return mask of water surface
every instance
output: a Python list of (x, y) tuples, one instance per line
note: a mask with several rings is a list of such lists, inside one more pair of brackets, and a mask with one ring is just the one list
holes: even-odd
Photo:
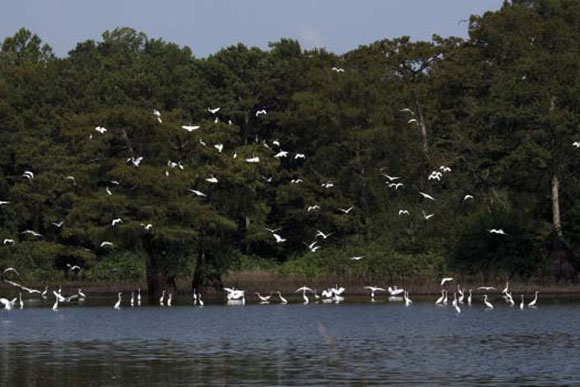
[(0, 385), (89, 385), (102, 386), (151, 385), (384, 385), (395, 384), (418, 385), (580, 385), (580, 304), (554, 298), (541, 301), (537, 309), (509, 308), (496, 299), (496, 309), (487, 311), (481, 304), (463, 308), (459, 315), (450, 307), (437, 307), (431, 302), (418, 301), (406, 309), (402, 303), (374, 303), (262, 305), (229, 306), (221, 305), (160, 307), (156, 306), (113, 308), (111, 300), (64, 306), (55, 312), (45, 305), (9, 311), (0, 310)]

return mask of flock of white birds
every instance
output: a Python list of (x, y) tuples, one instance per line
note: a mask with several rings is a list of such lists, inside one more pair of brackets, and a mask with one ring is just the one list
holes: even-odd
[[(305, 303), (310, 302), (305, 292), (311, 292), (316, 299), (322, 298), (325, 302), (340, 302), (345, 288), (326, 288), (319, 296), (316, 291), (305, 286), (296, 291), (302, 293)], [(370, 286), (365, 288), (371, 290), (371, 297), (374, 301), (375, 292), (389, 292), (390, 297), (401, 297), (408, 307), (412, 302), (409, 297), (408, 292), (395, 287), (386, 289)], [(67, 297), (63, 296), (60, 291), (53, 291), (56, 301), (53, 309), (58, 309), (58, 304), (75, 300), (82, 301), (85, 297), (79, 288), (78, 294)], [(312, 254), (320, 249), (319, 238), (325, 240), (333, 234), (317, 230), (313, 243), (304, 243)], [(438, 170), (431, 171), (427, 177), (427, 181), (434, 180), (440, 182), (445, 175), (452, 172), (449, 166), (441, 165)], [(245, 291), (225, 288), (228, 301), (245, 303)], [(401, 176), (393, 176), (383, 173), (387, 186), (396, 190), (404, 186)], [(460, 314), (460, 305), (464, 303), (464, 291), (458, 286), (452, 305)], [(278, 148), (273, 157), (277, 159), (289, 157), (290, 153), (282, 149), (279, 140), (273, 140), (271, 146)], [(39, 294), (43, 297), (47, 297), (47, 289), (43, 292), (25, 287), (14, 282), (5, 279), (6, 282), (32, 294)], [(271, 234), (277, 244), (283, 243), (288, 240), (279, 233), (280, 228), (272, 229), (266, 228)], [(399, 111), (412, 117), (407, 122), (419, 126), (418, 120), (414, 118), (415, 114), (410, 108), (404, 108)], [(145, 159), (141, 156), (128, 158), (126, 162), (138, 168)], [(441, 296), (437, 301), (436, 305), (447, 305), (448, 299), (448, 292), (444, 289)], [(141, 292), (139, 288), (136, 298), (134, 293), (131, 294), (130, 305), (141, 304)], [(15, 304), (17, 299), (9, 300), (0, 297), (0, 301), (7, 309), (11, 309)], [(172, 300), (172, 295), (168, 294), (166, 299), (164, 291), (159, 304), (171, 306)], [(219, 122), (218, 114), (222, 107), (208, 108), (207, 112), (215, 116), (214, 122)], [(201, 129), (201, 125), (194, 125), (190, 124), (181, 126), (185, 131), (191, 132)], [(25, 230), (20, 233), (36, 238), (43, 238), (41, 234), (33, 230)], [(22, 173), (22, 178), (32, 181), (35, 177), (34, 172), (27, 170)], [(267, 296), (256, 294), (261, 303), (269, 303), (274, 291)], [(507, 303), (514, 306), (514, 301), (506, 287), (503, 293)], [(436, 201), (435, 197), (425, 192), (417, 191), (422, 198), (429, 201)], [(501, 228), (487, 229), (490, 234), (509, 235)], [(207, 197), (207, 194), (197, 189), (189, 188), (188, 191), (199, 197)], [(172, 168), (184, 169), (183, 165), (179, 162), (168, 161), (167, 165)], [(113, 195), (112, 186), (121, 184), (114, 180), (105, 189), (107, 195)], [(163, 123), (161, 111), (154, 109), (153, 116), (159, 123)], [(123, 224), (123, 219), (118, 217), (111, 220), (111, 227), (115, 227)], [(214, 184), (220, 183), (218, 177), (211, 175), (204, 180), (209, 183)], [(336, 209), (347, 216), (353, 211), (355, 207), (351, 206), (347, 208)], [(332, 189), (335, 183), (330, 180), (319, 184), (326, 189)], [(102, 241), (98, 247), (105, 248), (111, 248), (115, 245), (110, 241)], [(259, 163), (260, 159), (257, 155), (244, 159), (248, 163)], [(97, 126), (93, 129), (101, 135), (105, 135), (108, 130), (102, 126)], [(427, 213), (422, 209), (422, 219), (429, 220), (434, 217), (435, 213)], [(204, 305), (200, 295), (194, 292), (194, 304)], [(307, 212), (316, 211), (321, 208), (317, 203), (306, 207)], [(398, 216), (410, 216), (410, 211), (405, 209), (398, 209)], [(3, 238), (2, 245), (9, 245), (14, 244), (16, 240), (9, 238)], [(265, 116), (269, 113), (264, 109), (255, 111), (255, 117)], [(224, 149), (223, 144), (214, 144), (213, 146), (220, 154)], [(294, 160), (305, 159), (306, 155), (302, 153), (295, 153)], [(120, 308), (123, 294), (119, 293), (115, 308)], [(55, 227), (60, 228), (64, 225), (64, 220), (52, 222)], [(299, 184), (303, 182), (302, 178), (291, 179), (291, 184)], [(281, 293), (277, 292), (280, 303), (288, 303)], [(76, 185), (76, 178), (71, 175), (64, 178)], [(474, 200), (474, 195), (466, 194), (462, 201)], [(153, 223), (141, 223), (147, 231), (153, 227)], [(360, 255), (349, 257), (353, 261), (359, 261), (365, 257)], [(490, 309), (494, 308), (484, 294), (484, 303)], [(339, 73), (344, 73), (344, 68), (332, 67), (332, 71)], [(69, 265), (69, 271), (79, 271), (82, 267)], [(0, 200), (0, 206), (10, 205), (10, 201)], [(580, 141), (575, 141), (572, 146), (580, 149)], [(467, 304), (471, 304), (472, 290), (470, 289)], [(533, 307), (537, 299), (537, 291), (536, 298), (528, 305)], [(23, 306), (21, 292), (19, 298), (21, 309)], [(4, 275), (15, 269), (9, 268), (4, 271)], [(201, 145), (208, 145), (200, 138)], [(237, 153), (233, 153), (233, 159), (237, 158)], [(264, 140), (264, 146), (271, 147)], [(520, 307), (524, 307), (522, 294), (522, 300)], [(263, 177), (267, 181), (272, 178)], [(169, 170), (164, 173), (169, 176)], [(94, 138), (91, 133), (89, 139)]]
[[(346, 288), (337, 286), (321, 290), (320, 296), (317, 290), (306, 286), (299, 287), (294, 293), (302, 293), (303, 304), (310, 304), (310, 299), (307, 293), (311, 294), (315, 303), (342, 303), (345, 299)], [(4, 305), (4, 310), (24, 309), (23, 290), (31, 296), (35, 295), (45, 299), (49, 297), (49, 289), (47, 285), (43, 291), (30, 288), (11, 280), (4, 278), (4, 282), (20, 289), (19, 295), (11, 300), (4, 298), (0, 298), (0, 304)], [(376, 302), (376, 292), (388, 293), (388, 302), (403, 302), (407, 308), (413, 303), (407, 290), (395, 286), (384, 288), (373, 286), (365, 286), (364, 289), (370, 291), (370, 302)], [(69, 296), (62, 295), (62, 286), (51, 292), (55, 299), (52, 309), (56, 311), (59, 310), (59, 304), (75, 302), (83, 303), (87, 296), (79, 287), (76, 293)], [(451, 304), (457, 314), (461, 314), (461, 306), (466, 304), (471, 307), (473, 300), (473, 289), (469, 289), (467, 297), (465, 289), (458, 285), (453, 294), (453, 299)], [(228, 305), (246, 305), (246, 290), (224, 287)], [(254, 293), (259, 304), (269, 304), (276, 301), (280, 304), (288, 304), (288, 299), (284, 297), (280, 291), (270, 291), (269, 295), (262, 295), (258, 292)], [(508, 305), (514, 307), (516, 303), (509, 288), (509, 282), (507, 282), (501, 293), (503, 298)], [(142, 306), (142, 298), (141, 289), (137, 289), (137, 292), (132, 292), (129, 301), (129, 307)], [(163, 290), (158, 305), (171, 307), (173, 302), (173, 294)], [(438, 306), (448, 306), (449, 300), (447, 288), (442, 288), (440, 297), (434, 303)], [(200, 293), (194, 289), (192, 294), (193, 300), (193, 305), (204, 306), (204, 302)], [(118, 292), (117, 301), (112, 308), (121, 310), (123, 301), (122, 292)], [(2, 273), (3, 278), (9, 275), (20, 275), (15, 268), (6, 268)], [(495, 309), (493, 305), (489, 300), (486, 292), (483, 296), (483, 302), (487, 310)], [(539, 291), (535, 291), (534, 299), (526, 305), (530, 308), (535, 308), (538, 298)], [(477, 291), (494, 291), (495, 287), (485, 286), (479, 286)], [(441, 279), (441, 287), (455, 280), (451, 277)], [(526, 307), (523, 294), (521, 294), (521, 300), (518, 307), (522, 310)], [(78, 266), (70, 268), (78, 271)]]

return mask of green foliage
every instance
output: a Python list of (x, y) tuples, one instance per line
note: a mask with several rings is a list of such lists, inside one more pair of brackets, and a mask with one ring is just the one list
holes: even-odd
[[(549, 239), (553, 235), (551, 189), (552, 177), (559, 177), (563, 233), (574, 249), (580, 247), (578, 206), (580, 158), (572, 143), (579, 140), (580, 114), (580, 2), (561, 0), (507, 1), (500, 11), (470, 18), (469, 39), (433, 37), (432, 41), (415, 42), (406, 37), (380, 40), (339, 56), (322, 50), (303, 51), (297, 41), (285, 39), (271, 43), (269, 52), (238, 43), (204, 59), (195, 59), (191, 50), (125, 27), (104, 32), (102, 40), (80, 42), (67, 58), (57, 59), (39, 37), (24, 28), (2, 42), (0, 61), (0, 199), (11, 202), (0, 206), (0, 238), (15, 239), (15, 245), (0, 245), (0, 266), (26, 267), (27, 277), (59, 276), (64, 265), (81, 263), (86, 276), (96, 280), (140, 277), (145, 266), (148, 280), (196, 274), (196, 281), (232, 269), (279, 267), (280, 273), (312, 277), (322, 275), (357, 279), (435, 275), (450, 269), (469, 273), (531, 275), (539, 270)], [(334, 234), (327, 240), (317, 240), (322, 249), (311, 255), (307, 248), (319, 230)], [(438, 182), (427, 177), (443, 165), (451, 167)], [(390, 187), (384, 174), (401, 177), (401, 188)], [(503, 238), (488, 234), (490, 228), (503, 228), (510, 236)], [(278, 243), (266, 228), (277, 229), (287, 242)], [(37, 239), (21, 233), (29, 228), (43, 235)], [(417, 192), (433, 194), (435, 201), (424, 200)], [(34, 171), (34, 180), (21, 177), (25, 170)], [(199, 130), (185, 131), (181, 125), (200, 125)], [(362, 254), (366, 258), (354, 263), (348, 257)], [(113, 227), (110, 221), (122, 217), (123, 223)], [(273, 158), (281, 150), (288, 152), (287, 157)], [(98, 125), (108, 129), (102, 134), (94, 130)], [(259, 164), (244, 161), (259, 156)], [(348, 215), (338, 210), (354, 207)], [(207, 109), (221, 107), (214, 115)], [(422, 213), (435, 215), (425, 221)], [(410, 215), (398, 215), (405, 208)], [(114, 246), (100, 246), (106, 240)]]
[(101, 259), (94, 265), (83, 273), (88, 280), (101, 281), (122, 281), (127, 280), (140, 281), (144, 280), (146, 271), (145, 258), (142, 254), (137, 254), (129, 252), (109, 253)]

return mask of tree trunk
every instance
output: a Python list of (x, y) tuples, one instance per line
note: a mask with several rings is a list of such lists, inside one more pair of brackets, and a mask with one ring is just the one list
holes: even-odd
[(146, 264), (147, 293), (150, 300), (159, 298), (163, 290), (175, 293), (177, 289), (176, 290), (175, 276), (170, 274), (168, 270), (160, 265), (159, 260), (156, 255), (156, 248), (152, 236), (149, 234), (143, 238), (143, 243), (144, 249), (147, 255)]
[(427, 156), (428, 150), (427, 135), (427, 131), (425, 122), (424, 117), (422, 111), (422, 106), (416, 99), (415, 104), (417, 108), (418, 117), (418, 121), (421, 132), (422, 139), (423, 145), (423, 151)]
[(552, 179), (552, 197), (553, 219), (553, 226), (557, 236), (561, 238), (563, 234), (561, 227), (560, 211), (559, 200), (559, 182), (558, 178), (555, 174)]
[(197, 289), (198, 291), (205, 290), (209, 288), (212, 288), (216, 290), (223, 288), (223, 284), (221, 278), (221, 274), (219, 270), (211, 261), (207, 259), (206, 253), (201, 246), (198, 250), (194, 275), (192, 281), (192, 290)]

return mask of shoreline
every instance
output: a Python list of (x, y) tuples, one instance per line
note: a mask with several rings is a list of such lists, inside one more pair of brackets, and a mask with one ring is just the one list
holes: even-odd
[[(347, 295), (359, 296), (368, 294), (365, 286), (376, 286), (385, 288), (395, 285), (409, 290), (410, 294), (421, 296), (430, 296), (440, 293), (442, 289), (447, 289), (451, 295), (456, 289), (458, 282), (466, 292), (473, 288), (474, 294), (484, 294), (476, 288), (484, 285), (481, 281), (473, 277), (459, 276), (450, 284), (440, 286), (440, 280), (431, 276), (423, 276), (399, 280), (387, 279), (381, 281), (347, 278), (338, 279), (320, 278), (310, 278), (295, 276), (284, 276), (274, 272), (261, 270), (252, 270), (229, 273), (223, 276), (224, 287), (234, 287), (246, 290), (247, 295), (255, 292), (266, 293), (278, 290), (285, 294), (294, 293), (296, 289), (302, 286), (307, 286), (318, 291), (337, 285), (345, 288)], [(62, 286), (64, 293), (75, 293), (79, 287), (86, 293), (97, 295), (111, 295), (120, 292), (131, 293), (140, 288), (143, 295), (147, 294), (145, 281), (127, 281), (97, 282), (78, 280), (49, 281), (45, 283), (37, 282), (28, 283), (19, 281), (16, 277), (13, 281), (25, 286), (41, 290), (47, 285), (50, 291)], [(580, 282), (574, 281), (567, 282), (536, 278), (534, 279), (510, 279), (510, 290), (520, 294), (533, 294), (537, 289), (541, 294), (562, 295), (569, 295), (580, 294)], [(180, 277), (176, 282), (178, 295), (191, 294), (191, 277)], [(484, 286), (494, 286), (495, 290), (488, 291), (489, 294), (501, 294), (506, 282), (503, 277), (489, 282)], [(17, 288), (0, 281), (0, 294), (11, 292), (18, 293)], [(203, 291), (209, 295), (219, 295), (222, 291), (208, 288)]]

